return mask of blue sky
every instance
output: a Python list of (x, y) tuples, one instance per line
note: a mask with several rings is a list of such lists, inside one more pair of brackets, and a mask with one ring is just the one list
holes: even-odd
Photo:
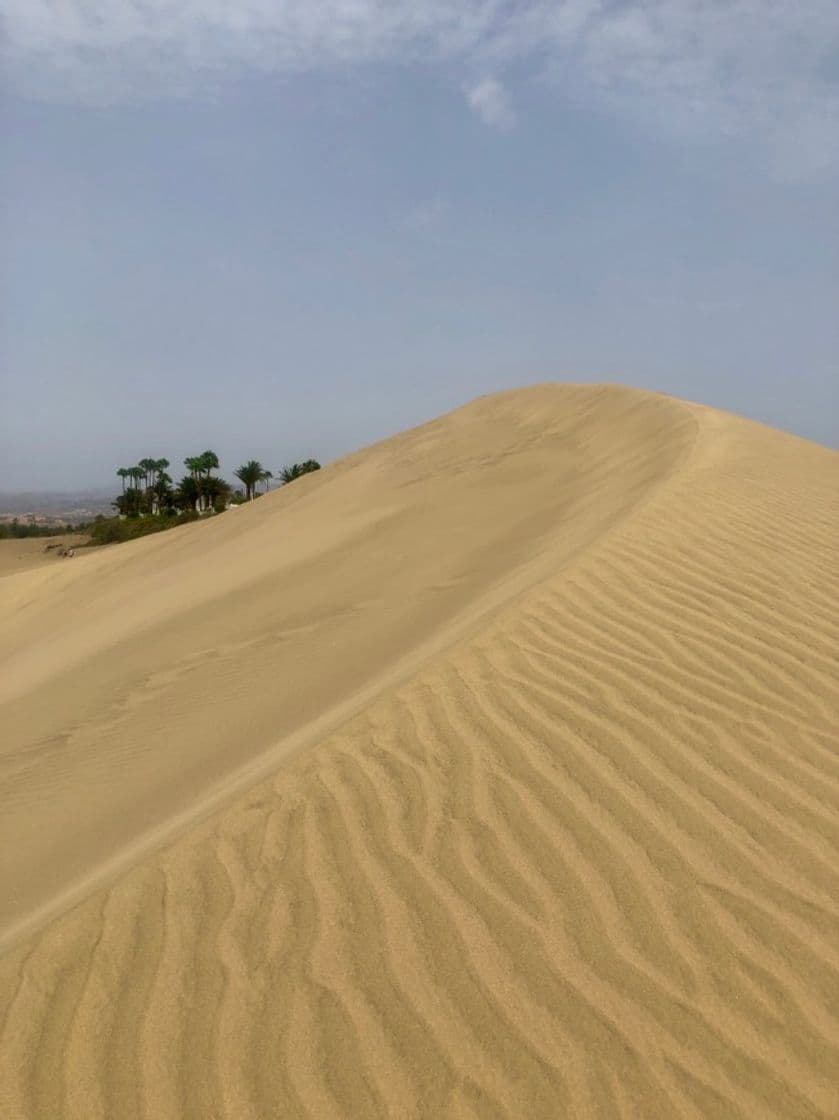
[(828, 444), (839, 444), (839, 13), (835, 0), (798, 5), (771, 0), (524, 3), (220, 0), (6, 0), (2, 121), (0, 490), (106, 485), (115, 467), (149, 454), (174, 460), (213, 446), (228, 472), (251, 456), (273, 468), (311, 454), (324, 461), (490, 391), (545, 379), (618, 380), (729, 408)]

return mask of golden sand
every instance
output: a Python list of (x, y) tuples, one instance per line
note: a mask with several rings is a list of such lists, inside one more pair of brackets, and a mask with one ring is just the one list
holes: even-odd
[(75, 551), (90, 538), (82, 534), (57, 534), (48, 538), (0, 539), (0, 577), (46, 565), (51, 566), (65, 559), (59, 553), (59, 549), (71, 548)]
[(210, 521), (2, 578), (0, 590), (0, 1117), (39, 1120), (346, 1118), (837, 1118), (839, 1101), (839, 454), (703, 406), (614, 386), (547, 385), (486, 398)]

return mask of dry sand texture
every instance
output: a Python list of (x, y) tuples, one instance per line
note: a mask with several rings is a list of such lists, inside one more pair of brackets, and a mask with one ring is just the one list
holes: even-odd
[(613, 386), (543, 386), (492, 397), (365, 451), (247, 507), (202, 524), (0, 579), (0, 903), (0, 1116), (49, 1120), (308, 1117), (631, 1118), (837, 1118), (839, 1103), (839, 454), (714, 410)]
[[(58, 554), (59, 547), (76, 549), (89, 538), (82, 534), (57, 534), (48, 538), (36, 538), (4, 539), (0, 540), (0, 577), (10, 574), (46, 565), (52, 565), (63, 560)], [(47, 551), (47, 545), (58, 546)]]

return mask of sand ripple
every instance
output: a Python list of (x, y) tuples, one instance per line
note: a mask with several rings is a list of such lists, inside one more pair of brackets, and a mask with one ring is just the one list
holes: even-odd
[[(800, 441), (699, 407), (670, 404), (679, 435), (665, 460), (641, 437), (616, 463), (599, 452), (590, 470), (645, 479), (611, 526), (504, 600), (399, 681), (383, 677), (378, 693), (320, 741), (275, 764), (273, 772), (12, 945), (0, 961), (0, 1115), (11, 1118), (244, 1118), (285, 1117), (654, 1118), (836, 1118), (839, 1114), (839, 456)], [(478, 403), (477, 416), (496, 408), (539, 412), (546, 402), (525, 393)], [(597, 390), (556, 397), (597, 425)], [(588, 517), (585, 476), (564, 517)], [(482, 493), (491, 520), (492, 487)]]

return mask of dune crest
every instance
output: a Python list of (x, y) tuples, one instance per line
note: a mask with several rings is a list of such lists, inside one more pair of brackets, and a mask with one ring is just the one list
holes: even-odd
[(0, 895), (6, 947), (0, 962), (0, 1115), (14, 1117), (740, 1117), (835, 1117), (839, 1108), (839, 454), (711, 409), (619, 387), (547, 385), (490, 397), (364, 451), (236, 512), (205, 523), (0, 580), (0, 813)]

